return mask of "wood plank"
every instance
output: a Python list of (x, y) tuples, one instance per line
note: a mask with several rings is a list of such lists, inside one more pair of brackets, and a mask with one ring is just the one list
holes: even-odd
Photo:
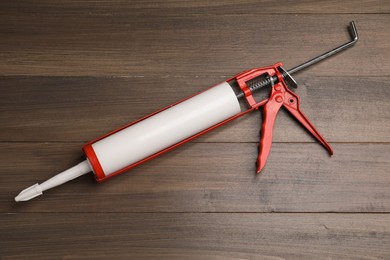
[(81, 143), (1, 143), (0, 172), (0, 212), (13, 212), (390, 212), (390, 177), (389, 173), (390, 144), (333, 144), (335, 155), (330, 159), (322, 146), (315, 144), (296, 144), (284, 143), (274, 144), (266, 167), (260, 175), (255, 176), (255, 162), (257, 154), (257, 145), (252, 143), (208, 143), (188, 144), (161, 157), (101, 184), (97, 184), (91, 175), (81, 177), (67, 184), (47, 192), (40, 197), (26, 203), (15, 203), (12, 198), (23, 189), (37, 182), (44, 180), (82, 160)]
[[(0, 178), (0, 259), (53, 259), (57, 258), (132, 259), (382, 259), (390, 259), (390, 179), (389, 170), (390, 147), (389, 58), (388, 25), (390, 21), (390, 0), (300, 1), (287, 0), (281, 2), (246, 0), (199, 1), (155, 0), (151, 1), (99, 0), (71, 1), (24, 0), (20, 1), (0, 1)], [(346, 27), (351, 19), (357, 22), (360, 40), (355, 47), (298, 75), (294, 75), (300, 85), (296, 92), (301, 96), (303, 110), (332, 145), (336, 154), (330, 159), (323, 149), (282, 110), (279, 116), (274, 134), (274, 144), (267, 166), (260, 176), (254, 174), (261, 118), (257, 112), (103, 184), (96, 184), (91, 173), (49, 192), (27, 203), (15, 203), (12, 198), (22, 189), (44, 180), (84, 159), (80, 148), (84, 142), (252, 67), (265, 66), (282, 60), (288, 69), (349, 39)]]
[[(226, 78), (214, 77), (201, 77), (197, 78), (187, 77), (168, 78), (158, 77), (134, 78), (52, 77), (0, 77), (0, 141), (86, 141), (91, 140), (154, 111), (220, 82)], [(322, 134), (331, 142), (390, 142), (390, 104), (387, 97), (390, 96), (389, 77), (331, 77), (303, 77), (298, 75), (296, 79), (300, 85), (296, 92), (301, 98), (301, 108)], [(261, 122), (259, 112), (254, 112), (196, 140), (196, 142), (258, 142)], [(274, 142), (312, 142), (316, 141), (301, 126), (282, 109), (278, 116), (274, 133)]]
[(175, 258), (184, 259), (292, 259), (384, 259), (390, 258), (390, 214), (214, 214), (163, 214), (0, 214), (0, 254), (3, 259), (44, 259), (63, 258), (78, 259), (82, 258), (105, 259), (130, 259), (171, 259)]
[[(351, 20), (356, 20), (361, 38), (356, 47), (307, 71), (307, 75), (338, 76), (389, 76), (390, 45), (387, 35), (390, 16), (377, 14), (263, 14), (259, 15), (254, 11), (249, 13), (215, 14), (212, 9), (207, 8), (194, 14), (191, 8), (184, 8), (189, 12), (165, 12), (166, 9), (153, 8), (144, 10), (124, 8), (121, 4), (105, 11), (92, 9), (96, 4), (90, 3), (92, 10), (87, 9), (88, 5), (79, 7), (74, 3), (63, 4), (39, 5), (29, 4), (24, 8), (14, 8), (10, 3), (4, 7), (0, 17), (1, 42), (0, 47), (0, 75), (111, 76), (144, 76), (157, 75), (166, 77), (179, 76), (222, 76), (231, 75), (248, 68), (274, 64), (278, 61), (283, 61), (287, 68), (295, 66), (315, 56), (339, 45), (349, 39), (346, 27)], [(253, 10), (262, 10), (262, 5), (251, 4), (247, 6)], [(389, 1), (383, 1), (380, 5), (386, 10), (390, 7)], [(344, 5), (339, 1), (336, 8)], [(55, 8), (51, 13), (50, 7)]]
[(190, 14), (203, 14), (208, 12), (214, 14), (222, 15), (233, 14), (279, 14), (283, 13), (288, 14), (304, 14), (311, 13), (315, 14), (334, 13), (362, 13), (366, 14), (373, 13), (375, 14), (380, 13), (386, 14), (390, 12), (390, 6), (387, 0), (346, 0), (341, 2), (336, 0), (320, 1), (313, 0), (309, 1), (299, 1), (287, 0), (282, 3), (275, 3), (271, 1), (239, 0), (241, 1), (227, 0), (212, 2), (205, 0), (192, 1), (162, 0), (147, 1), (137, 0), (130, 2), (123, 0), (98, 1), (92, 0), (77, 1), (77, 0), (55, 2), (47, 0), (29, 1), (19, 1), (18, 3), (11, 1), (2, 1), (0, 4), (0, 13), (12, 12), (37, 13), (48, 15), (69, 12), (79, 15), (85, 15), (85, 13), (99, 15), (108, 15), (112, 14), (117, 15), (145, 15), (159, 11), (165, 15)]

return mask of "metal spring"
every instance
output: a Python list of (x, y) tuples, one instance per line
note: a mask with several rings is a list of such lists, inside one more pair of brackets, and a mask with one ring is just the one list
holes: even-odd
[[(254, 91), (261, 88), (266, 87), (272, 87), (278, 80), (279, 79), (275, 76), (271, 76), (273, 77), (267, 77), (267, 78), (260, 81), (255, 82), (249, 85), (249, 89), (252, 91)], [(284, 71), (281, 71), (282, 77), (283, 78), (285, 78), (287, 75), (288, 74)]]
[(271, 77), (269, 77), (265, 79), (260, 81), (255, 82), (249, 85), (249, 88), (251, 92), (255, 91), (256, 90), (264, 87), (273, 86), (274, 82), (274, 79)]

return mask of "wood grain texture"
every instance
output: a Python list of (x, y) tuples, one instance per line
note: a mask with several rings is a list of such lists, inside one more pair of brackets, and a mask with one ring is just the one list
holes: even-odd
[[(169, 78), (154, 77), (136, 78), (47, 77), (0, 77), (0, 121), (0, 141), (88, 141), (96, 138), (119, 127), (222, 81), (220, 77), (193, 78), (189, 77)], [(301, 98), (301, 106), (303, 111), (329, 142), (390, 142), (390, 104), (387, 99), (390, 95), (389, 77), (371, 77), (365, 78), (357, 77), (296, 77), (300, 85), (296, 92)], [(262, 115), (258, 112), (252, 113), (200, 138), (195, 142), (258, 142)], [(274, 134), (274, 142), (311, 142), (315, 141), (283, 108), (278, 116)]]
[(164, 0), (156, 0), (150, 1), (134, 0), (130, 2), (125, 0), (114, 0), (108, 1), (96, 0), (76, 1), (78, 0), (58, 1), (54, 2), (49, 0), (31, 1), (33, 0), (13, 2), (2, 1), (0, 6), (2, 13), (10, 12), (17, 13), (56, 14), (65, 13), (69, 13), (81, 15), (89, 14), (106, 15), (125, 15), (129, 14), (141, 16), (146, 14), (155, 13), (160, 13), (166, 15), (195, 14), (199, 15), (210, 14), (218, 14), (222, 15), (231, 14), (285, 14), (299, 14), (312, 13), (316, 14), (331, 13), (359, 13), (368, 14), (372, 13), (376, 14), (381, 13), (385, 14), (390, 12), (390, 6), (385, 0), (346, 0), (341, 2), (336, 0), (319, 1), (313, 0), (300, 1), (286, 0), (280, 3), (268, 0), (263, 1), (249, 0), (227, 0), (212, 2), (206, 0), (190, 1)]
[[(53, 143), (46, 144), (24, 143), (4, 143), (0, 146), (1, 177), (0, 212), (18, 212), (390, 212), (390, 176), (388, 172), (388, 158), (390, 158), (390, 144), (334, 144), (335, 155), (329, 159), (325, 150), (317, 144), (294, 144), (286, 143), (274, 144), (267, 166), (261, 175), (255, 175), (255, 164), (257, 153), (257, 144), (247, 143), (208, 143), (188, 144), (161, 157), (110, 180), (103, 184), (97, 184), (91, 175), (82, 177), (67, 184), (47, 192), (42, 196), (27, 203), (16, 204), (11, 200), (19, 191), (25, 187), (46, 179), (81, 160), (80, 143)], [(21, 157), (24, 162), (18, 163)]]
[[(262, 259), (384, 259), (390, 258), (390, 247), (384, 241), (390, 240), (390, 215), (374, 214), (353, 215), (349, 214), (322, 214), (318, 215), (304, 214), (160, 214), (156, 213), (146, 214), (93, 214), (45, 214), (44, 224), (39, 214), (16, 214), (0, 215), (1, 226), (0, 233), (4, 239), (0, 242), (0, 251), (5, 259), (41, 259), (44, 255), (47, 259), (60, 258), (73, 259), (88, 258), (105, 259), (109, 258), (142, 259)], [(13, 247), (14, 241), (18, 241), (20, 248)]]
[[(342, 76), (389, 76), (390, 43), (387, 39), (390, 16), (386, 15), (371, 14), (314, 14), (291, 15), (281, 14), (224, 14), (218, 15), (207, 12), (196, 14), (163, 12), (159, 9), (150, 9), (145, 13), (135, 9), (136, 14), (125, 8), (121, 14), (111, 13), (95, 14), (93, 10), (80, 12), (76, 6), (64, 4), (63, 12), (50, 12), (40, 15), (33, 12), (34, 8), (15, 13), (3, 11), (0, 24), (1, 41), (0, 48), (0, 75), (102, 76), (140, 76), (145, 77), (156, 75), (167, 77), (178, 76), (220, 76), (233, 75), (248, 68), (269, 65), (282, 60), (287, 68), (295, 66), (350, 39), (346, 27), (352, 19), (356, 21), (361, 39), (358, 45), (340, 55), (338, 59), (331, 59), (307, 71), (305, 75)], [(385, 1), (383, 6), (389, 6), (389, 2)]]
[[(361, 259), (390, 259), (390, 235), (390, 104), (389, 100), (390, 52), (388, 25), (390, 21), (390, 0), (302, 1), (241, 0), (199, 1), (156, 0), (152, 1), (97, 0), (75, 1), (22, 0), (0, 2), (0, 259)], [(278, 116), (274, 136), (274, 144), (265, 170), (258, 177), (254, 173), (261, 120), (258, 113), (253, 113), (161, 157), (102, 184), (97, 184), (90, 173), (27, 203), (15, 203), (12, 198), (21, 190), (69, 167), (84, 159), (80, 147), (86, 142), (122, 125), (222, 81), (246, 69), (270, 65), (282, 60), (288, 69), (348, 40), (347, 23), (356, 20), (360, 38), (356, 46), (295, 76), (300, 86), (295, 92), (301, 97), (303, 110), (335, 149), (332, 159), (284, 110)]]

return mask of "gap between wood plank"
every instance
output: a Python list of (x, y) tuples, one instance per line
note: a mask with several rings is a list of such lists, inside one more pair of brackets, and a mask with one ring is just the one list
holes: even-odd
[(35, 212), (0, 212), (1, 215), (32, 214), (260, 214), (264, 215), (269, 214), (302, 214), (300, 215), (309, 214), (327, 214), (331, 215), (342, 214), (349, 214), (354, 215), (358, 214), (373, 215), (385, 215), (390, 214), (390, 211), (378, 212), (317, 212), (288, 212), (290, 211), (282, 212), (252, 212), (236, 211), (238, 212), (220, 211), (216, 212), (210, 211), (192, 211), (194, 212), (180, 211), (167, 212), (161, 211), (139, 212), (101, 212), (97, 211), (85, 212), (41, 212), (37, 211)]

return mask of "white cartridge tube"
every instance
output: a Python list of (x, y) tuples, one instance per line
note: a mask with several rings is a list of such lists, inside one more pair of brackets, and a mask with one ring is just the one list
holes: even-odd
[(143, 120), (138, 122), (95, 142), (87, 144), (93, 151), (93, 159), (86, 153), (88, 159), (40, 184), (35, 184), (19, 193), (19, 195), (15, 197), (15, 201), (26, 201), (41, 195), (44, 191), (55, 187), (89, 172), (94, 169), (94, 164), (98, 164), (106, 177), (179, 142), (184, 140), (241, 112), (240, 106), (237, 98), (231, 87), (226, 81), (195, 96)]
[(108, 176), (181, 141), (241, 112), (240, 105), (232, 88), (227, 82), (223, 82), (191, 98), (154, 115), (104, 138), (96, 142), (92, 143), (92, 148), (101, 167), (105, 176)]

